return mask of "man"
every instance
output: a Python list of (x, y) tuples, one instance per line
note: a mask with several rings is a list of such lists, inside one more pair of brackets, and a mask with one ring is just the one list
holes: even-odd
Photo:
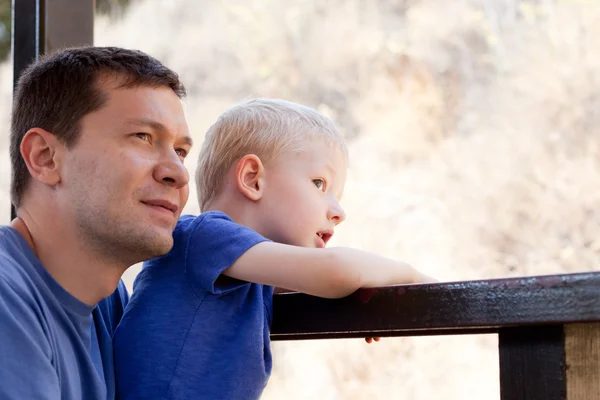
[(144, 53), (117, 48), (84, 47), (63, 50), (46, 57), (29, 67), (22, 75), (15, 90), (10, 143), (12, 170), (11, 196), (18, 217), (7, 227), (0, 227), (0, 399), (112, 399), (115, 394), (112, 336), (127, 300), (127, 293), (119, 278), (128, 267), (138, 262), (165, 254), (172, 248), (172, 232), (188, 197), (188, 174), (182, 162), (192, 146), (181, 103), (186, 91), (175, 73)]

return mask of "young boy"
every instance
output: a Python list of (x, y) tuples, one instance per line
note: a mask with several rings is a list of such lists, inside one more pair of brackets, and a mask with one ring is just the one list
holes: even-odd
[(374, 287), (395, 284), (423, 282), (428, 279), (406, 264), (349, 248), (325, 248), (336, 226), (346, 218), (339, 202), (344, 190), (348, 154), (342, 137), (332, 121), (310, 108), (286, 101), (254, 98), (227, 110), (208, 131), (199, 158), (196, 176), (201, 215), (181, 217), (174, 233), (174, 247), (168, 255), (147, 262), (136, 280), (132, 297), (115, 335), (115, 352), (119, 399), (258, 399), (266, 384), (272, 367), (269, 336), (274, 286), (330, 299), (346, 296), (363, 287)]

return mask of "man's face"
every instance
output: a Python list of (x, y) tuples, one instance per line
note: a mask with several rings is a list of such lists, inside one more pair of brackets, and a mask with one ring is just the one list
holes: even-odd
[(189, 190), (188, 185), (189, 175), (182, 162), (192, 146), (181, 102), (177, 95), (168, 87), (153, 88), (149, 87), (121, 88), (111, 85), (105, 91), (109, 98), (102, 108), (85, 116), (80, 123), (80, 137), (74, 146), (66, 151), (61, 172), (60, 206), (81, 237), (92, 250), (102, 256), (131, 264), (167, 253), (173, 246), (172, 232), (188, 198)]
[(322, 248), (333, 235), (335, 227), (345, 219), (345, 214), (339, 203), (345, 185), (347, 165), (345, 154), (335, 146), (316, 140), (307, 144), (302, 151), (282, 155), (265, 166), (265, 194), (261, 201), (264, 226), (259, 230), (268, 238), (277, 242), (305, 247)]

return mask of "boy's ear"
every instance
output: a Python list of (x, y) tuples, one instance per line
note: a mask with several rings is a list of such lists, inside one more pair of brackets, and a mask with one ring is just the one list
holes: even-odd
[(241, 158), (237, 165), (236, 172), (236, 184), (239, 191), (250, 200), (256, 201), (263, 197), (264, 190), (264, 167), (259, 157), (253, 154), (249, 154)]
[(64, 145), (54, 135), (47, 131), (40, 128), (31, 128), (24, 136), (21, 142), (20, 149), (21, 154), (32, 178), (44, 184), (52, 186), (58, 184), (61, 180), (60, 167), (60, 159)]

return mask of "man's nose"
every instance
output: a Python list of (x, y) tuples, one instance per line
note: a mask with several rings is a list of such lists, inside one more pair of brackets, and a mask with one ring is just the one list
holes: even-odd
[(189, 183), (189, 174), (181, 159), (174, 150), (172, 150), (163, 156), (154, 171), (154, 177), (157, 181), (179, 189), (185, 186)]

